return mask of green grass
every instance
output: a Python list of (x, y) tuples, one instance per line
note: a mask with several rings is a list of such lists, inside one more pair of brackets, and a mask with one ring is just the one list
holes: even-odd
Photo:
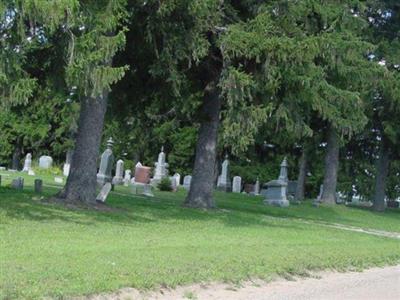
[[(159, 192), (152, 199), (129, 195), (128, 188), (120, 187), (108, 198), (108, 204), (117, 210), (110, 212), (100, 212), (85, 210), (69, 210), (57, 205), (42, 204), (32, 190), (33, 177), (26, 177), (26, 188), (23, 193), (0, 187), (0, 299), (27, 299), (47, 297), (60, 298), (115, 290), (124, 287), (147, 289), (159, 286), (174, 286), (206, 281), (224, 281), (235, 282), (251, 278), (268, 279), (277, 275), (305, 274), (309, 270), (331, 269), (344, 270), (400, 263), (400, 240), (374, 236), (303, 223), (299, 219), (316, 220), (391, 231), (400, 232), (400, 215), (398, 210), (379, 214), (363, 209), (350, 208), (342, 206), (313, 208), (309, 203), (284, 209), (263, 206), (261, 197), (251, 197), (235, 194), (215, 193), (219, 209), (214, 211), (202, 211), (180, 207), (186, 193), (182, 191), (177, 193)], [(57, 192), (58, 188), (46, 186), (43, 196), (47, 197)], [(12, 177), (20, 174), (11, 174), (10, 178), (3, 175), (2, 186), (7, 185)], [(55, 185), (53, 176), (44, 176), (45, 183)]]

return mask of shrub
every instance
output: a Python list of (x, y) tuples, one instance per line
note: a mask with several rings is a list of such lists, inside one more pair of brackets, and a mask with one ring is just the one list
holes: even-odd
[(172, 191), (172, 185), (171, 181), (169, 177), (164, 177), (164, 179), (163, 177), (158, 185), (159, 190), (162, 191)]

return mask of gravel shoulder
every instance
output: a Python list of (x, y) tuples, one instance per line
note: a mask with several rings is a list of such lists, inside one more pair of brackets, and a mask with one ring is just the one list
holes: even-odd
[(291, 282), (283, 279), (279, 279), (269, 283), (262, 281), (245, 282), (240, 287), (227, 284), (209, 284), (205, 285), (199, 284), (173, 289), (162, 289), (157, 291), (144, 293), (130, 288), (122, 289), (116, 293), (110, 294), (96, 295), (79, 299), (102, 300), (154, 299), (167, 300), (190, 299), (196, 299), (200, 300), (204, 299), (257, 300), (284, 300), (294, 299), (321, 300), (337, 300), (383, 300), (400, 299), (400, 265), (390, 267), (369, 269), (363, 272), (351, 272), (347, 273), (331, 272), (324, 272), (314, 273), (312, 278), (297, 278)]

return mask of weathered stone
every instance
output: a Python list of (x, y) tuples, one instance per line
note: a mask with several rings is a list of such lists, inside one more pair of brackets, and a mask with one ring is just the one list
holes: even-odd
[(112, 179), (112, 167), (114, 160), (113, 151), (112, 153), (113, 142), (112, 138), (110, 138), (107, 143), (107, 148), (103, 153), (101, 157), (101, 159), (99, 171), (97, 175), (97, 181), (100, 186), (104, 186), (103, 185), (108, 182), (111, 183)]
[(41, 156), (39, 159), (39, 168), (44, 169), (48, 169), (52, 167), (53, 160), (52, 157), (48, 156)]
[(191, 175), (186, 175), (184, 178), (183, 183), (183, 187), (187, 190), (191, 189), (190, 188), (192, 177)]
[(152, 186), (149, 184), (145, 184), (143, 187), (143, 191), (142, 195), (149, 197), (154, 197), (154, 194), (152, 192)]
[(168, 176), (168, 163), (166, 163), (166, 157), (164, 152), (164, 148), (162, 147), (158, 157), (158, 161), (155, 164), (155, 171), (153, 179), (157, 182), (158, 182), (163, 178)]
[(101, 190), (97, 197), (96, 196), (96, 201), (103, 202), (103, 204), (106, 200), (112, 188), (112, 186), (110, 182), (106, 182), (101, 189)]
[(112, 181), (113, 184), (117, 185), (121, 185), (123, 182), (124, 164), (123, 160), (118, 160), (116, 166), (116, 172), (114, 177)]
[(297, 181), (288, 181), (288, 195), (293, 196), (295, 196), (296, 191), (297, 187)]
[(287, 184), (288, 182), (288, 172), (287, 168), (288, 168), (287, 158), (285, 157), (280, 166), (280, 172), (279, 177), (278, 179), (286, 182)]
[(287, 207), (289, 206), (289, 202), (287, 199), (287, 184), (288, 183), (283, 180), (277, 179), (279, 180), (273, 180), (267, 183), (266, 198), (264, 201), (265, 204), (274, 206)]
[(217, 186), (218, 190), (229, 192), (232, 190), (231, 182), (229, 172), (229, 162), (227, 154), (224, 161), (222, 164), (222, 169), (221, 174), (218, 180)]
[(177, 186), (178, 188), (180, 185), (181, 179), (181, 175), (178, 173), (176, 173), (172, 176), (175, 178)]
[(171, 187), (173, 192), (176, 192), (178, 188), (177, 185), (176, 178), (174, 176), (170, 176), (172, 177), (169, 177), (171, 183)]
[(260, 195), (260, 183), (258, 177), (254, 186), (254, 195)]
[(240, 193), (242, 188), (242, 178), (239, 176), (235, 176), (234, 178), (233, 176), (232, 191), (232, 192), (236, 193)]
[(43, 180), (39, 179), (35, 179), (34, 184), (34, 189), (35, 193), (42, 193)]
[(32, 168), (32, 157), (31, 153), (28, 153), (26, 156), (24, 163), (24, 166), (22, 171), (25, 172), (29, 172)]
[(11, 187), (11, 188), (19, 190), (23, 190), (24, 184), (24, 179), (22, 177), (18, 177), (18, 178), (12, 180)]
[(150, 180), (151, 168), (146, 166), (143, 166), (139, 163), (138, 163), (135, 168), (135, 183), (148, 184), (150, 183)]
[(129, 170), (125, 170), (124, 181), (124, 186), (129, 186), (131, 179), (131, 170), (127, 169)]
[(66, 155), (66, 159), (65, 163), (63, 167), (63, 175), (67, 177), (69, 176), (71, 162), (72, 160), (73, 151), (72, 150), (68, 150)]

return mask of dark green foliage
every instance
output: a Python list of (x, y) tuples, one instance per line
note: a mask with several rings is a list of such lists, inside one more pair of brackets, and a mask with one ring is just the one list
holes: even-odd
[(169, 177), (165, 177), (161, 179), (160, 183), (158, 183), (157, 187), (158, 187), (160, 191), (172, 191), (172, 185), (171, 181)]

